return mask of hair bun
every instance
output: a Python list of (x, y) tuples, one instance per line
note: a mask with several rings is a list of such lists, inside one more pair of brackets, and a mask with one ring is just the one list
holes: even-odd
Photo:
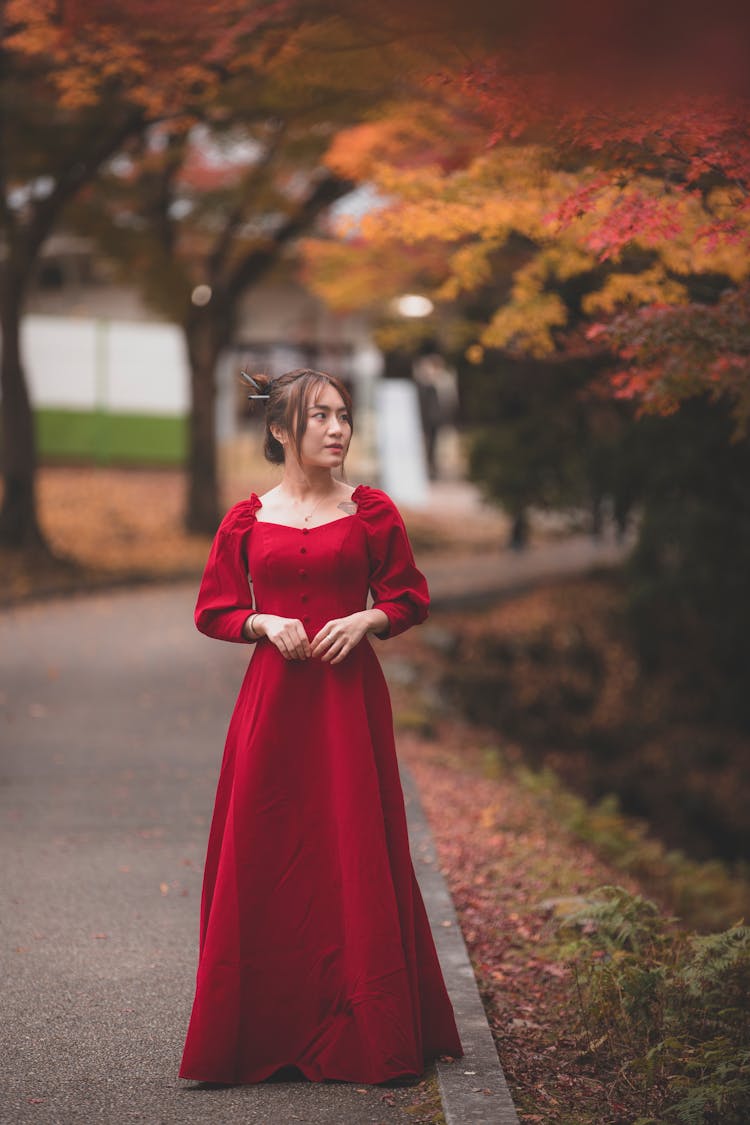
[(270, 377), (264, 373), (258, 373), (251, 375), (246, 371), (242, 369), (240, 376), (247, 386), (251, 388), (251, 393), (248, 394), (248, 399), (253, 400), (268, 400), (271, 381)]

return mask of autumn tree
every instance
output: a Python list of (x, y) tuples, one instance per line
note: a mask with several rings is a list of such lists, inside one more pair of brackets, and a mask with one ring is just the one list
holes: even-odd
[[(748, 205), (748, 105), (739, 70), (717, 73), (717, 55), (705, 50), (694, 26), (678, 50), (636, 60), (620, 40), (601, 41), (601, 27), (585, 28), (568, 58), (563, 9), (540, 35), (526, 25), (512, 46), (490, 47), (458, 71), (445, 70), (427, 83), (419, 102), (394, 106), (391, 113), (337, 138), (328, 156), (331, 167), (374, 184), (382, 203), (356, 229), (306, 245), (310, 282), (336, 307), (364, 306), (382, 318), (381, 339), (413, 337), (414, 328), (388, 315), (389, 300), (410, 287), (430, 295), (436, 304), (446, 346), (468, 361), (467, 385), (490, 383), (503, 396), (492, 364), (510, 370), (528, 361), (553, 362), (561, 380), (567, 367), (607, 371), (599, 381), (601, 394), (635, 402), (640, 410), (672, 411), (684, 397), (705, 393), (731, 401), (740, 434), (750, 408), (747, 323), (750, 223)], [(693, 67), (696, 89), (685, 89), (687, 67)], [(591, 66), (580, 68), (584, 47), (591, 50)], [(487, 422), (487, 392), (479, 417)], [(579, 406), (570, 400), (570, 424)], [(534, 472), (521, 490), (529, 494)]]
[(16, 548), (44, 546), (34, 498), (36, 459), (33, 418), (22, 362), (19, 327), (25, 299), (44, 242), (61, 221), (68, 206), (114, 154), (156, 122), (194, 117), (224, 80), (228, 68), (244, 53), (256, 50), (261, 31), (288, 14), (291, 5), (278, 2), (249, 5), (238, 0), (221, 0), (198, 6), (163, 0), (147, 5), (110, 1), (92, 7), (72, 1), (62, 5), (46, 0), (7, 0), (1, 10), (0, 103), (0, 327), (2, 331), (2, 439), (4, 490), (0, 521), (0, 542)]
[[(378, 189), (382, 204), (355, 232), (309, 245), (310, 278), (340, 308), (366, 287), (357, 280), (369, 275), (369, 306), (384, 313), (393, 294), (389, 275), (376, 284), (375, 268), (405, 248), (401, 264), (413, 264), (413, 284), (436, 299), (449, 338), (491, 394), (490, 360), (509, 369), (530, 359), (562, 371), (564, 361), (605, 364), (606, 374), (585, 389), (657, 415), (622, 431), (634, 460), (633, 486), (641, 509), (639, 540), (628, 574), (633, 619), (649, 669), (680, 664), (682, 690), (703, 701), (704, 713), (746, 723), (743, 685), (750, 665), (750, 625), (741, 591), (748, 567), (747, 506), (739, 481), (745, 472), (750, 389), (748, 315), (750, 216), (747, 70), (739, 67), (739, 44), (748, 41), (718, 7), (707, 26), (691, 10), (678, 54), (650, 52), (648, 34), (643, 41), (644, 65), (631, 50), (605, 49), (583, 68), (579, 44), (572, 43), (571, 65), (560, 57), (572, 42), (555, 19), (559, 48), (547, 38), (536, 52), (489, 51), (457, 72), (443, 73), (426, 90), (427, 113), (395, 112), (337, 141), (330, 154), (332, 168), (355, 170)], [(494, 419), (485, 394), (479, 470), (498, 496), (533, 486), (533, 472), (518, 476), (502, 457), (509, 416)], [(548, 402), (555, 401), (557, 429), (575, 414), (552, 392), (535, 413), (543, 433)], [(542, 488), (564, 484), (559, 457), (551, 483), (547, 466)], [(335, 275), (350, 262), (350, 288), (345, 294)], [(525, 465), (540, 445), (526, 434)], [(530, 403), (537, 380), (529, 379), (523, 402)], [(565, 431), (555, 449), (573, 447)], [(438, 267), (430, 273), (421, 267), (427, 257)]]
[[(633, 4), (595, 5), (579, 0), (559, 5), (537, 0), (516, 11), (472, 0), (459, 12), (449, 4), (436, 4), (436, 25), (451, 33), (465, 50), (461, 66), (436, 69), (417, 104), (406, 104), (335, 143), (331, 165), (374, 182), (387, 204), (364, 225), (353, 258), (383, 256), (386, 244), (418, 249), (443, 245), (447, 268), (432, 293), (452, 312), (458, 299), (498, 278), (497, 260), (504, 257), (515, 278), (509, 293), (501, 282), (496, 306), (485, 322), (466, 328), (466, 346), (507, 348), (519, 354), (616, 350), (622, 361), (608, 387), (614, 394), (637, 399), (641, 408), (671, 411), (683, 397), (702, 392), (729, 397), (741, 428), (748, 410), (748, 349), (740, 324), (748, 262), (750, 159), (750, 84), (745, 63), (750, 18), (735, 6), (664, 3), (658, 20)], [(311, 272), (334, 302), (345, 299), (326, 283), (325, 249), (320, 247)], [(580, 306), (566, 309), (559, 290), (578, 277), (582, 291)], [(401, 19), (409, 29), (424, 15), (424, 5), (416, 4)], [(342, 248), (327, 247), (332, 259), (342, 262)], [(381, 293), (387, 298), (391, 283), (383, 276)], [(400, 18), (389, 3), (387, 17)]]
[(388, 60), (359, 40), (346, 21), (309, 20), (302, 28), (285, 29), (283, 39), (267, 34), (263, 59), (235, 66), (197, 125), (189, 121), (160, 124), (129, 145), (124, 155), (101, 172), (94, 190), (88, 192), (68, 218), (80, 229), (94, 234), (109, 256), (119, 262), (129, 282), (139, 285), (147, 302), (183, 328), (191, 372), (192, 399), (189, 440), (187, 525), (190, 530), (211, 533), (219, 521), (220, 509), (215, 442), (215, 375), (219, 357), (232, 339), (238, 302), (247, 289), (258, 283), (328, 207), (351, 188), (351, 181), (328, 170), (321, 160), (338, 128), (361, 119), (376, 99), (390, 96), (398, 79), (392, 51)]
[(264, 278), (290, 244), (313, 224), (316, 217), (352, 186), (319, 166), (314, 152), (326, 143), (324, 139), (311, 143), (307, 125), (297, 127), (255, 104), (256, 121), (231, 119), (169, 131), (158, 130), (101, 178), (94, 198), (85, 199), (71, 218), (84, 230), (97, 236), (100, 246), (120, 266), (131, 284), (139, 284), (146, 302), (178, 325), (184, 333), (191, 380), (186, 527), (191, 531), (212, 535), (221, 517), (215, 434), (216, 369), (220, 357), (233, 337), (238, 303), (245, 292)]
[[(24, 110), (6, 122), (7, 182), (23, 202), (6, 209), (7, 243), (21, 247), (6, 260), (4, 292), (8, 319), (5, 409), (6, 490), (0, 532), (8, 543), (40, 542), (33, 495), (34, 466), (33, 425), (18, 352), (18, 317), (40, 245), (61, 217), (103, 229), (101, 192), (96, 192), (98, 215), (80, 217), (92, 198), (82, 198), (80, 189), (101, 177), (108, 180), (111, 219), (121, 227), (108, 242), (145, 282), (146, 297), (185, 328), (192, 372), (188, 526), (205, 531), (215, 525), (218, 512), (213, 424), (213, 377), (216, 358), (230, 336), (235, 303), (242, 289), (258, 281), (279, 255), (344, 189), (344, 179), (315, 164), (334, 127), (357, 120), (368, 110), (415, 82), (432, 65), (456, 54), (444, 36), (425, 53), (425, 37), (412, 29), (383, 28), (380, 13), (359, 6), (285, 0), (260, 5), (221, 0), (187, 13), (170, 0), (151, 7), (140, 21), (129, 4), (126, 30), (122, 3), (99, 4), (94, 19), (73, 3), (61, 10), (12, 0), (6, 40), (6, 104), (15, 99)], [(244, 162), (226, 158), (221, 174), (201, 164), (201, 152), (210, 147), (244, 153)], [(211, 298), (199, 304), (189, 298), (197, 287)], [(131, 37), (130, 20), (141, 30)]]
[[(407, 247), (407, 262), (418, 263), (418, 252), (443, 248), (443, 268), (431, 278), (413, 277), (438, 302), (452, 309), (488, 284), (496, 285), (497, 301), (484, 323), (464, 324), (464, 346), (476, 355), (486, 346), (539, 357), (561, 351), (591, 353), (599, 350), (598, 337), (656, 348), (655, 321), (666, 341), (672, 331), (672, 372), (675, 345), (681, 337), (688, 355), (688, 325), (699, 325), (693, 309), (679, 311), (704, 297), (700, 333), (704, 348), (713, 330), (716, 367), (707, 364), (702, 380), (696, 380), (695, 363), (682, 365), (683, 393), (719, 383), (744, 411), (742, 355), (748, 353), (741, 326), (742, 291), (749, 274), (750, 210), (741, 191), (724, 180), (702, 189), (665, 184), (664, 174), (624, 168), (610, 155), (607, 170), (592, 170), (575, 145), (569, 153), (547, 142), (495, 143), (489, 150), (475, 142), (466, 156), (468, 119), (476, 137), (485, 114), (472, 115), (462, 99), (452, 115), (433, 109), (433, 135), (425, 135), (425, 110), (420, 113), (421, 128), (407, 133), (411, 110), (337, 139), (328, 157), (332, 168), (373, 182), (387, 203), (364, 220), (357, 238), (309, 245), (311, 277), (330, 301), (342, 307), (357, 299), (359, 275), (372, 275), (374, 262), (386, 259), (386, 247)], [(616, 316), (646, 307), (637, 336)], [(384, 275), (377, 290), (370, 287), (368, 301), (393, 295), (391, 277)], [(351, 260), (355, 281), (345, 289), (336, 280), (347, 257)], [(616, 394), (625, 394), (635, 386), (620, 375), (611, 383)], [(649, 386), (654, 396), (660, 377), (653, 371)], [(575, 282), (575, 300), (568, 304), (565, 292)], [(612, 330), (605, 332), (602, 320), (613, 318)], [(730, 359), (722, 345), (731, 341)]]

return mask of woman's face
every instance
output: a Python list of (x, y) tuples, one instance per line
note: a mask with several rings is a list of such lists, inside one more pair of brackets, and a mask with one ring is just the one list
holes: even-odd
[(306, 429), (303, 436), (300, 449), (300, 462), (305, 467), (335, 468), (342, 464), (346, 456), (351, 438), (352, 429), (350, 415), (340, 394), (331, 384), (323, 383), (310, 396), (306, 410)]

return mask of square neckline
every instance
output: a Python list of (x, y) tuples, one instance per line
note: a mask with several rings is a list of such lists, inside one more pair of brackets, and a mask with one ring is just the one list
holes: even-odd
[[(256, 512), (264, 507), (261, 498), (254, 492), (251, 498), (255, 500), (256, 505), (255, 520), (256, 524), (289, 529), (299, 531), (309, 532), (333, 525), (354, 518), (359, 514), (357, 501), (357, 511), (348, 514), (311, 527), (292, 525), (269, 520), (259, 519)], [(350, 501), (355, 499), (354, 498), (362, 486), (358, 484), (351, 494)]]

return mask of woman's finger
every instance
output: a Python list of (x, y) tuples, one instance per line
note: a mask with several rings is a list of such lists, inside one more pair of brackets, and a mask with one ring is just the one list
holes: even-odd
[(300, 635), (299, 642), (300, 659), (305, 659), (311, 655), (311, 648), (309, 640), (303, 626), (300, 623), (299, 628)]
[[(351, 650), (351, 646), (346, 643), (335, 653), (330, 655), (330, 664), (338, 664), (344, 660)], [(327, 657), (323, 659), (328, 659), (328, 655)]]
[(317, 649), (321, 645), (325, 642), (329, 644), (339, 633), (341, 626), (338, 621), (333, 620), (326, 623), (318, 632), (313, 639), (313, 647)]
[(341, 637), (335, 639), (322, 657), (323, 660), (335, 663), (346, 655), (350, 649), (349, 643), (347, 637)]
[(295, 622), (292, 626), (291, 632), (292, 634), (291, 643), (294, 657), (301, 660), (306, 659), (310, 652), (309, 642), (305, 630), (300, 622)]

